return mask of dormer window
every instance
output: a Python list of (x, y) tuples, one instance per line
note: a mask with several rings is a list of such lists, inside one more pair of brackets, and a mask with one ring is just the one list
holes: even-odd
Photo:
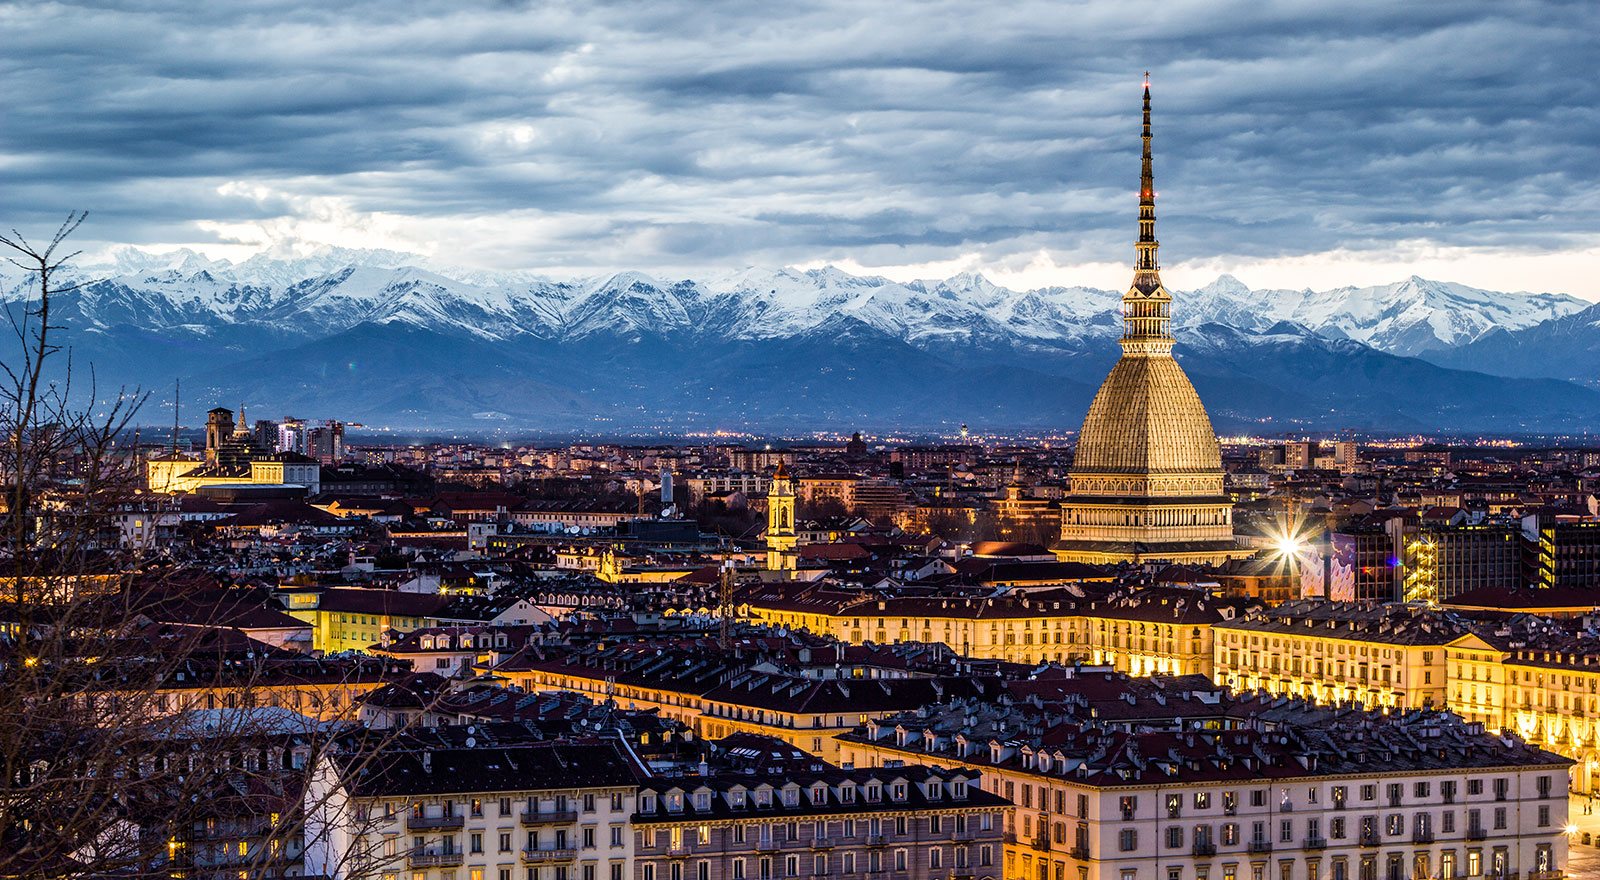
[(866, 786), (866, 801), (874, 803), (881, 800), (881, 786), (875, 783)]
[(817, 785), (812, 788), (810, 798), (812, 804), (817, 805), (826, 803), (827, 797), (827, 788), (823, 785)]
[(768, 807), (771, 803), (771, 793), (767, 790), (758, 790), (756, 793), (756, 806), (763, 808)]
[(733, 789), (728, 795), (730, 806), (735, 809), (742, 809), (745, 805), (745, 791), (741, 789)]
[(783, 801), (786, 806), (797, 806), (799, 799), (799, 793), (797, 789), (786, 789), (783, 793)]
[(856, 790), (853, 785), (846, 785), (840, 787), (839, 796), (841, 803), (847, 804), (851, 804), (855, 802), (855, 796)]
[(926, 796), (928, 800), (933, 801), (941, 800), (942, 786), (939, 780), (935, 779), (930, 781), (925, 787)]
[(697, 792), (695, 795), (695, 809), (701, 811), (705, 811), (710, 809), (710, 792)]
[(963, 780), (958, 780), (952, 783), (951, 789), (952, 797), (956, 799), (965, 799), (967, 796), (967, 783)]
[(893, 800), (898, 802), (906, 800), (907, 788), (905, 783), (896, 783), (892, 786), (891, 795)]
[(682, 811), (683, 807), (683, 797), (681, 793), (673, 793), (668, 795), (667, 808), (669, 812), (677, 813)]
[(640, 795), (639, 802), (639, 808), (641, 813), (652, 814), (656, 812), (657, 806), (657, 796), (653, 793), (645, 793)]

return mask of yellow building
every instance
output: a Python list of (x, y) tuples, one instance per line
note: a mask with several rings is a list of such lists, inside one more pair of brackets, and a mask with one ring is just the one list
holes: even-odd
[(1436, 615), (1390, 606), (1356, 606), (1340, 603), (1310, 603), (1296, 601), (1241, 619), (1215, 625), (1214, 666), (1217, 682), (1238, 690), (1261, 690), (1272, 694), (1302, 697), (1323, 704), (1359, 702), (1370, 708), (1403, 709), (1447, 706), (1448, 693), (1447, 647), (1464, 634), (1461, 628)]
[(1468, 720), (1483, 723), (1488, 730), (1499, 730), (1507, 727), (1506, 702), (1507, 669), (1504, 662), (1510, 655), (1510, 651), (1487, 640), (1481, 635), (1468, 633), (1449, 643), (1446, 648), (1447, 676), (1449, 680), (1447, 702), (1450, 709)]
[(179, 482), (189, 473), (201, 468), (204, 464), (202, 460), (174, 452), (166, 455), (153, 457), (146, 460), (146, 486), (150, 492), (162, 494), (174, 492), (191, 491), (180, 487), (189, 485), (189, 481)]
[(830, 590), (824, 585), (765, 584), (747, 589), (741, 600), (743, 615), (751, 621), (802, 630), (852, 643), (941, 642), (964, 656), (1021, 663), (1055, 662), (1105, 664), (1133, 675), (1166, 674), (1212, 674), (1212, 626), (1234, 613), (1240, 603), (1214, 599), (1201, 591), (1173, 588), (1146, 588), (1130, 592), (1092, 584), (1015, 593), (1000, 597), (914, 597), (880, 598)]
[(1529, 742), (1573, 759), (1573, 789), (1584, 793), (1596, 791), (1600, 769), (1600, 656), (1573, 644), (1569, 650), (1521, 648), (1512, 651), (1505, 661), (1505, 726)]
[(291, 451), (257, 458), (244, 465), (233, 467), (210, 465), (175, 453), (146, 461), (146, 480), (149, 491), (159, 493), (191, 493), (206, 487), (248, 485), (293, 485), (306, 487), (308, 495), (314, 495), (320, 490), (321, 464), (316, 460)]
[(289, 615), (313, 625), (312, 650), (325, 653), (353, 650), (365, 651), (380, 643), (382, 633), (391, 630), (403, 633), (440, 624), (438, 613), (451, 601), (450, 597), (433, 594), (355, 587), (307, 588), (285, 587), (275, 592), (275, 596), (284, 606)]

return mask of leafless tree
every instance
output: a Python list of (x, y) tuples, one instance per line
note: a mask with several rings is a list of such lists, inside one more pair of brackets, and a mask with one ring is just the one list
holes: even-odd
[(229, 598), (206, 605), (214, 615), (172, 624), (163, 613), (189, 586), (172, 567), (122, 540), (118, 519), (161, 502), (142, 492), (139, 456), (124, 440), (144, 396), (122, 387), (102, 401), (92, 368), (78, 378), (53, 309), (77, 287), (70, 279), (68, 238), (85, 220), (75, 212), (41, 245), (15, 231), (0, 236), (0, 251), (27, 274), (22, 299), (4, 303), (19, 353), (5, 359), (0, 390), (0, 636), (0, 877), (273, 876), (298, 855), (311, 768), (352, 736), (357, 696), (384, 680), (381, 667), (292, 656), (250, 639), (228, 625)]

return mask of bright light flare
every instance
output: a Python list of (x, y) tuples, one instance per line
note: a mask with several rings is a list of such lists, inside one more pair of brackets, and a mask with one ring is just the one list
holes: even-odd
[(1293, 535), (1285, 535), (1277, 540), (1275, 547), (1277, 554), (1281, 557), (1298, 557), (1306, 548), (1305, 540)]

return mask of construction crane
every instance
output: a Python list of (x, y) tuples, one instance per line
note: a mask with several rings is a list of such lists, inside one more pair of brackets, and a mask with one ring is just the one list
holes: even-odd
[(733, 559), (725, 559), (719, 573), (719, 598), (718, 602), (719, 620), (719, 640), (721, 648), (725, 651), (731, 650), (731, 629), (734, 613), (733, 591), (735, 580), (735, 567)]

